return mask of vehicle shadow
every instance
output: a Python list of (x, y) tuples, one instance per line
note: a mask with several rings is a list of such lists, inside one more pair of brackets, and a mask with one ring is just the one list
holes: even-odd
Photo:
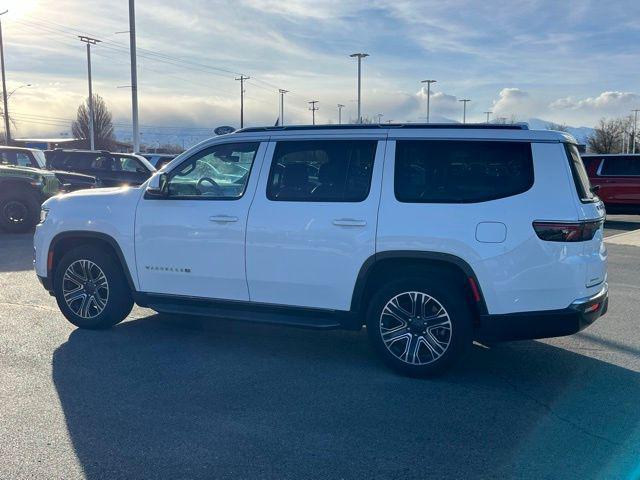
[(638, 221), (620, 220), (616, 220), (608, 217), (604, 225), (605, 229), (620, 231), (632, 231), (640, 228), (640, 217)]
[(22, 234), (12, 234), (4, 232), (0, 230), (0, 272), (8, 272), (29, 270), (33, 270), (33, 232)]
[(52, 374), (75, 451), (87, 478), (275, 478), (279, 479), (342, 478), (636, 478), (640, 464), (640, 375), (635, 372), (540, 342), (509, 343), (488, 349), (476, 346), (463, 364), (437, 379), (423, 380), (400, 377), (381, 365), (368, 346), (364, 332), (321, 332), (249, 324), (152, 315), (102, 332), (76, 330), (54, 353)]

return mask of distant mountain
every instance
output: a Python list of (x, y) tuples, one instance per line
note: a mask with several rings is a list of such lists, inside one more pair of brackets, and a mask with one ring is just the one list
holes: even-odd
[[(587, 127), (577, 127), (567, 126), (567, 131), (573, 136), (581, 143), (586, 143), (587, 137), (593, 133), (593, 128)], [(532, 118), (526, 121), (531, 129), (547, 129), (552, 122), (536, 118)]]

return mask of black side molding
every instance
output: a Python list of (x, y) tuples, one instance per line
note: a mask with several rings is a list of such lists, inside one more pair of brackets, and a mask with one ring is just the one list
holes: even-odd
[(213, 300), (195, 297), (138, 292), (133, 296), (137, 304), (163, 313), (181, 315), (191, 315), (223, 319), (228, 319), (260, 323), (275, 324), (304, 328), (327, 330), (328, 329), (340, 329), (359, 330), (362, 326), (350, 312), (269, 304), (245, 301), (219, 300)]

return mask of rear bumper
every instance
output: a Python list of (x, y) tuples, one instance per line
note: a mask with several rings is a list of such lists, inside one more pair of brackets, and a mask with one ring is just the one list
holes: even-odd
[(573, 334), (589, 326), (597, 319), (605, 314), (608, 308), (608, 286), (606, 282), (600, 291), (592, 296), (576, 300), (567, 308), (558, 310), (529, 312), (520, 312), (511, 314), (493, 315), (480, 315), (480, 325), (476, 330), (475, 335), (477, 339), (496, 341), (519, 340), (554, 337), (569, 335)]

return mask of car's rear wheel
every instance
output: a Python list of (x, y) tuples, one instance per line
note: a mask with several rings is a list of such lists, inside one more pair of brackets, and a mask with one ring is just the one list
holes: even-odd
[(130, 312), (133, 306), (133, 302), (131, 293), (119, 262), (111, 254), (93, 246), (80, 246), (65, 254), (56, 268), (54, 279), (54, 291), (58, 305), (65, 317), (73, 324), (81, 328), (94, 329), (103, 329), (108, 328), (124, 320)]
[(374, 347), (388, 365), (401, 373), (413, 376), (426, 376), (439, 373), (461, 358), (472, 342), (472, 329), (471, 314), (464, 295), (464, 291), (453, 282), (434, 281), (427, 278), (412, 278), (393, 282), (383, 287), (374, 294), (367, 315), (367, 331)]
[(34, 196), (25, 192), (17, 192), (13, 191), (0, 195), (0, 228), (11, 233), (22, 233), (30, 231), (38, 222), (39, 216), (40, 204)]

